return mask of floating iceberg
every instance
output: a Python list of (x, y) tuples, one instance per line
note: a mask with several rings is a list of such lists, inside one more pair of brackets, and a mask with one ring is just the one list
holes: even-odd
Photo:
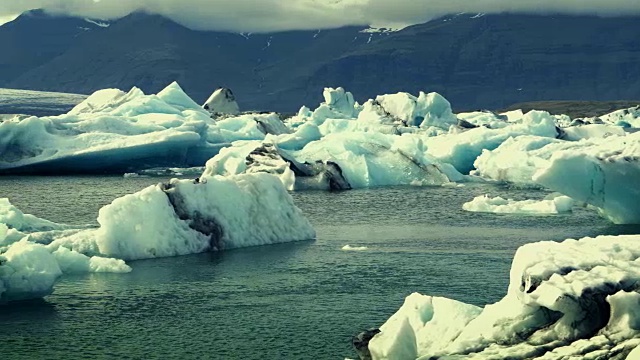
[(571, 212), (575, 202), (570, 197), (564, 196), (557, 196), (551, 199), (545, 200), (527, 200), (517, 201), (500, 197), (491, 198), (486, 195), (482, 195), (475, 198), (471, 201), (463, 204), (463, 209), (472, 212), (481, 212), (511, 214), (555, 214)]
[[(131, 268), (122, 260), (96, 256), (90, 257), (63, 247), (53, 251), (51, 247), (29, 241), (29, 237), (25, 237), (5, 247), (0, 247), (0, 304), (8, 302), (42, 298), (52, 293), (56, 282), (62, 274), (77, 273), (99, 272), (122, 273), (130, 272)], [(2, 229), (0, 229), (0, 244), (3, 239)]]
[(398, 136), (375, 133), (345, 133), (331, 134), (318, 141), (311, 142), (300, 151), (292, 153), (298, 161), (313, 163), (317, 161), (330, 161), (338, 164), (345, 178), (353, 188), (358, 188), (395, 185), (439, 185), (453, 181), (461, 181), (464, 177), (448, 164), (439, 162), (428, 155), (421, 138), (413, 136)]
[(9, 220), (11, 226), (19, 226), (23, 233), (0, 222), (0, 302), (39, 298), (50, 294), (57, 279), (64, 273), (109, 272), (127, 272), (132, 270), (123, 260), (131, 260), (181, 255), (250, 246), (315, 239), (315, 231), (287, 192), (277, 177), (263, 173), (229, 176), (203, 176), (196, 180), (183, 180), (173, 179), (170, 183), (151, 186), (139, 192), (117, 199), (100, 210), (98, 218), (99, 228), (59, 230), (66, 227), (21, 212), (4, 199), (4, 206), (0, 208), (0, 219)]
[(113, 88), (98, 91), (64, 115), (49, 117), (16, 117), (0, 122), (0, 172), (52, 173), (117, 172), (122, 173), (155, 167), (186, 166), (201, 166), (223, 147), (238, 139), (263, 139), (269, 131), (279, 134), (289, 131), (276, 114), (248, 114), (215, 118), (186, 95), (176, 82), (155, 95), (146, 95), (137, 87), (126, 93)]
[(616, 224), (640, 224), (640, 188), (637, 183), (640, 178), (640, 133), (634, 133), (624, 137), (610, 137), (595, 145), (554, 152), (546, 166), (538, 171), (533, 177), (534, 181), (548, 188), (599, 208), (602, 214)]
[(452, 164), (460, 173), (467, 174), (474, 169), (474, 162), (484, 151), (496, 149), (509, 138), (525, 135), (534, 135), (542, 137), (553, 138), (557, 137), (558, 133), (554, 119), (548, 112), (531, 111), (522, 118), (502, 128), (492, 129), (483, 126), (460, 132), (451, 132), (447, 134), (425, 138), (425, 144), (428, 149), (428, 154), (442, 162)]
[[(533, 179), (533, 175), (538, 171), (549, 166), (551, 157), (557, 153), (566, 152), (580, 152), (614, 143), (625, 143), (627, 134), (623, 133), (619, 135), (595, 136), (573, 141), (567, 141), (545, 137), (530, 135), (526, 135), (509, 138), (494, 150), (485, 149), (479, 157), (475, 160), (474, 165), (476, 169), (473, 173), (484, 178), (499, 181), (503, 181), (526, 185), (533, 185), (537, 184)], [(635, 135), (628, 139), (633, 139)]]
[(82, 229), (73, 229), (69, 226), (57, 224), (22, 212), (14, 206), (6, 199), (0, 199), (0, 303), (40, 298), (50, 294), (57, 279), (64, 273), (109, 272), (128, 272), (132, 269), (121, 260), (104, 258), (95, 256), (90, 257), (68, 249), (61, 247), (56, 250), (39, 242), (47, 243), (57, 236), (64, 236), (79, 232)]
[(618, 110), (608, 114), (598, 117), (604, 122), (610, 124), (619, 126), (626, 127), (640, 128), (640, 106), (638, 106), (627, 109)]
[(151, 186), (139, 192), (119, 198), (101, 209), (98, 217), (99, 229), (82, 231), (70, 236), (58, 238), (49, 245), (52, 249), (63, 247), (91, 256), (96, 255), (131, 260), (173, 256), (250, 246), (315, 239), (315, 232), (308, 221), (296, 206), (278, 178), (268, 174), (259, 173), (230, 176), (202, 176), (198, 181), (173, 179), (170, 183)]
[(59, 266), (57, 260), (45, 246), (32, 243), (25, 240), (13, 244), (5, 251), (0, 253), (0, 303), (38, 298), (49, 295), (53, 291), (53, 287), (58, 278), (62, 275), (62, 271)]
[(561, 243), (543, 242), (524, 245), (516, 252), (511, 269), (509, 289), (506, 296), (497, 303), (482, 308), (448, 299), (415, 294), (409, 296), (402, 307), (378, 330), (369, 333), (374, 337), (360, 350), (375, 359), (412, 359), (451, 358), (490, 359), (632, 359), (629, 354), (640, 345), (640, 297), (638, 284), (640, 279), (640, 235), (627, 236), (605, 236), (575, 240), (570, 239)]
[(285, 151), (276, 144), (265, 142), (239, 142), (228, 148), (224, 149), (207, 163), (206, 175), (223, 175), (247, 173), (265, 172), (277, 175), (288, 189), (332, 189), (336, 190), (393, 185), (440, 185), (454, 181), (462, 181), (464, 177), (448, 164), (442, 164), (428, 156), (421, 138), (408, 136), (395, 136), (376, 133), (339, 133), (329, 135), (317, 141), (313, 141), (298, 151)]

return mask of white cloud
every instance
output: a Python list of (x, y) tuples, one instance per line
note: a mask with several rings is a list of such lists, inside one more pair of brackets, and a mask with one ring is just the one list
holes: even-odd
[(2, 25), (13, 20), (18, 16), (14, 14), (15, 15), (0, 15), (0, 25)]
[(352, 25), (372, 24), (377, 26), (420, 23), (442, 15), (461, 12), (476, 13), (484, 12), (491, 13), (508, 11), (515, 12), (587, 14), (609, 15), (630, 14), (640, 14), (640, 1), (636, 0), (434, 0), (33, 0), (7, 1), (3, 0), (0, 4), (0, 18), (30, 9), (43, 8), (52, 12), (91, 17), (111, 19), (121, 17), (135, 10), (144, 10), (166, 16), (194, 29), (227, 30), (249, 32), (258, 32), (294, 29), (313, 29)]

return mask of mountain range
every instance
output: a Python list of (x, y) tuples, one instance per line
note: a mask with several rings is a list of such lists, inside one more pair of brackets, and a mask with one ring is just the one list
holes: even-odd
[(0, 26), (0, 87), (87, 94), (99, 89), (113, 87), (127, 90), (135, 85), (149, 93), (156, 92), (175, 80), (197, 101), (202, 102), (219, 86), (233, 89), (242, 110), (296, 111), (303, 104), (314, 106), (321, 102), (322, 88), (342, 86), (353, 93), (361, 102), (378, 94), (397, 92), (437, 91), (450, 100), (456, 110), (504, 108), (516, 102), (550, 100), (592, 100), (604, 101), (640, 98), (640, 16), (609, 17), (558, 15), (492, 14), (461, 14), (448, 16), (395, 31), (352, 26), (328, 30), (250, 34), (192, 30), (162, 16), (138, 12), (110, 22), (70, 17), (53, 17), (37, 9), (23, 14), (13, 21)]

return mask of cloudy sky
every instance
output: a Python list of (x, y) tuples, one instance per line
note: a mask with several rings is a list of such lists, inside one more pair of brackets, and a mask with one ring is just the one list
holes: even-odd
[(17, 14), (29, 9), (42, 8), (51, 12), (105, 19), (112, 19), (124, 16), (133, 11), (140, 10), (161, 14), (194, 29), (223, 30), (242, 32), (262, 32), (295, 29), (315, 29), (351, 25), (366, 25), (398, 27), (423, 22), (442, 15), (463, 12), (475, 13), (512, 11), (543, 13), (595, 14), (604, 16), (624, 14), (640, 14), (640, 0), (0, 0), (0, 23), (10, 20)]

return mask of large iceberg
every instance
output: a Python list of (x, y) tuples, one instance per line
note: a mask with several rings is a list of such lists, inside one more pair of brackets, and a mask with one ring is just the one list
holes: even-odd
[(123, 260), (131, 260), (181, 255), (276, 243), (315, 239), (315, 231), (277, 177), (264, 173), (227, 176), (202, 176), (195, 180), (172, 180), (168, 183), (151, 186), (136, 193), (119, 198), (100, 210), (98, 218), (99, 229), (72, 229), (21, 212), (4, 198), (0, 204), (0, 220), (9, 220), (9, 225), (0, 222), (0, 302), (38, 298), (51, 294), (55, 281), (64, 273), (111, 272), (127, 272), (132, 270)]
[(330, 134), (318, 140), (310, 142), (300, 151), (287, 151), (268, 141), (262, 142), (238, 142), (223, 150), (208, 162), (205, 174), (227, 175), (244, 173), (267, 172), (278, 176), (286, 187), (291, 190), (312, 188), (342, 190), (346, 189), (396, 185), (440, 185), (454, 181), (462, 181), (465, 177), (449, 164), (439, 162), (428, 155), (422, 140), (414, 136), (398, 136), (376, 133), (355, 132)]
[(525, 135), (534, 135), (552, 139), (558, 136), (556, 124), (553, 117), (548, 112), (531, 111), (519, 119), (503, 127), (494, 129), (482, 126), (461, 132), (457, 131), (442, 135), (426, 138), (425, 142), (429, 154), (442, 162), (451, 164), (463, 174), (467, 174), (474, 169), (474, 162), (484, 151), (496, 149), (504, 142), (510, 138)]
[(590, 146), (579, 149), (572, 149), (556, 152), (550, 158), (547, 166), (541, 169), (534, 175), (533, 180), (541, 185), (569, 196), (575, 199), (598, 207), (602, 214), (616, 224), (640, 224), (640, 188), (638, 184), (640, 177), (640, 133), (635, 133), (624, 137), (610, 137), (596, 146)]
[(229, 176), (202, 176), (197, 181), (173, 179), (169, 184), (158, 184), (115, 200), (100, 210), (98, 218), (100, 229), (88, 230), (56, 239), (49, 246), (54, 249), (64, 247), (88, 255), (97, 255), (129, 260), (174, 256), (242, 247), (315, 239), (315, 230), (296, 206), (279, 179), (269, 174), (258, 173)]
[(499, 147), (492, 151), (485, 150), (475, 161), (476, 170), (474, 174), (493, 180), (512, 182), (518, 184), (542, 186), (561, 193), (579, 201), (598, 207), (605, 216), (615, 223), (619, 224), (640, 223), (640, 192), (637, 183), (640, 178), (640, 132), (621, 135), (609, 135), (605, 137), (596, 137), (574, 141), (566, 141), (534, 136), (522, 136), (508, 139)]
[(346, 179), (353, 188), (357, 188), (396, 185), (441, 185), (448, 182), (462, 180), (463, 176), (450, 165), (446, 163), (441, 163), (427, 154), (427, 149), (421, 138), (413, 136), (399, 136), (376, 133), (360, 133), (340, 133), (327, 135), (320, 140), (312, 142), (299, 151), (294, 153), (296, 160), (304, 162), (330, 161), (339, 165)]
[(107, 89), (98, 91), (64, 115), (48, 117), (14, 117), (0, 122), (0, 172), (53, 173), (78, 172), (129, 172), (142, 169), (163, 166), (201, 166), (221, 148), (238, 139), (262, 139), (272, 129), (278, 134), (288, 131), (276, 114), (252, 114), (213, 116), (187, 96), (176, 82), (155, 95), (146, 95), (137, 87), (126, 93), (116, 89)]
[(369, 334), (374, 335), (366, 347), (361, 348), (362, 355), (377, 359), (482, 359), (633, 359), (630, 354), (640, 343), (640, 265), (640, 235), (627, 236), (605, 236), (576, 240), (570, 239), (561, 243), (543, 242), (524, 245), (515, 254), (510, 275), (510, 284), (506, 296), (497, 303), (482, 308), (449, 299), (415, 294), (409, 296), (402, 307), (378, 330)]

